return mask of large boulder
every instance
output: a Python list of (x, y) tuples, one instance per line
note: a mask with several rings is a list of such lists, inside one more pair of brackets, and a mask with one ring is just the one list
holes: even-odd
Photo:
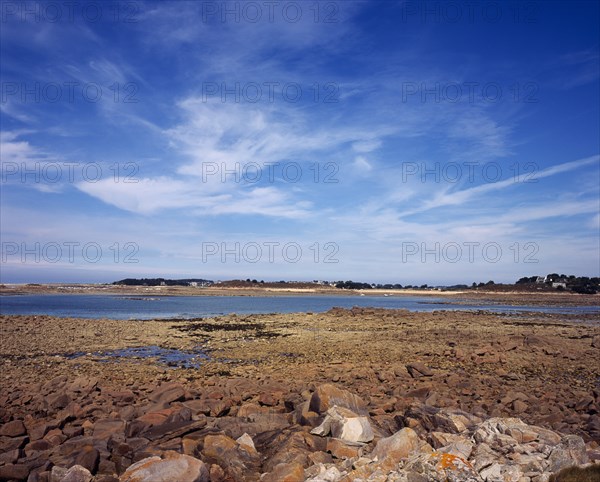
[(346, 408), (334, 406), (328, 410), (322, 424), (311, 431), (311, 433), (322, 436), (326, 436), (330, 434), (335, 438), (339, 438), (347, 442), (370, 442), (375, 437), (371, 426), (368, 417), (358, 415), (353, 411)]
[(53, 467), (51, 474), (51, 482), (55, 480), (62, 482), (90, 482), (93, 478), (92, 474), (86, 468), (79, 465), (75, 465), (68, 469), (61, 469), (57, 467)]
[(559, 444), (554, 447), (548, 459), (550, 471), (555, 472), (569, 466), (586, 464), (589, 460), (587, 455), (586, 446), (582, 438), (575, 435), (565, 435)]
[(0, 426), (0, 436), (15, 437), (26, 435), (27, 433), (24, 423), (20, 420), (15, 420)]
[(298, 463), (291, 463), (287, 464), (280, 464), (275, 467), (273, 471), (260, 477), (261, 482), (302, 482), (305, 480), (304, 473), (304, 469), (302, 465)]
[(374, 449), (371, 455), (381, 461), (385, 459), (391, 459), (397, 462), (407, 457), (412, 453), (418, 450), (421, 444), (421, 442), (416, 432), (409, 428), (404, 428), (391, 436), (386, 438), (380, 439)]
[(358, 396), (346, 390), (339, 388), (332, 384), (323, 384), (318, 387), (312, 395), (310, 401), (309, 410), (321, 414), (326, 412), (334, 406), (343, 407), (351, 410), (358, 415), (368, 415), (367, 404)]
[(26, 465), (22, 464), (9, 464), (0, 466), (0, 480), (4, 480), (9, 481), (13, 480), (20, 481), (24, 481), (28, 478), (30, 471)]
[(204, 446), (202, 450), (203, 458), (208, 462), (216, 464), (223, 468), (230, 478), (237, 481), (257, 479), (260, 471), (260, 455), (253, 446), (250, 446), (249, 442), (244, 436), (239, 442), (223, 434), (218, 434), (214, 435), (207, 435), (204, 440)]
[(146, 458), (130, 466), (119, 478), (119, 482), (169, 482), (173, 481), (182, 482), (209, 482), (209, 472), (205, 464), (200, 460), (186, 455), (182, 455), (175, 452), (166, 452), (162, 458), (155, 456)]
[(181, 384), (175, 382), (163, 383), (150, 394), (149, 399), (156, 404), (164, 408), (168, 406), (172, 402), (185, 400), (185, 390)]
[(531, 426), (516, 418), (490, 418), (478, 426), (473, 435), (474, 440), (479, 443), (485, 443), (490, 446), (502, 446), (507, 445), (511, 446), (520, 443), (526, 443), (534, 441), (540, 442), (547, 445), (553, 445), (558, 444), (561, 440), (561, 436), (553, 431), (541, 427)]
[(403, 418), (405, 426), (411, 426), (424, 434), (434, 431), (452, 433), (456, 434), (464, 432), (472, 428), (477, 424), (482, 422), (481, 418), (458, 409), (453, 409), (437, 408), (421, 403), (413, 403), (405, 413)]

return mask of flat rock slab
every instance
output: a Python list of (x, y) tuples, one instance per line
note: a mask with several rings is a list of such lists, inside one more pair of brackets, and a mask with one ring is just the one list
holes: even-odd
[(119, 479), (120, 482), (209, 482), (209, 472), (205, 464), (201, 460), (185, 455), (178, 454), (173, 452), (167, 452), (163, 458), (156, 456), (146, 458), (130, 466)]

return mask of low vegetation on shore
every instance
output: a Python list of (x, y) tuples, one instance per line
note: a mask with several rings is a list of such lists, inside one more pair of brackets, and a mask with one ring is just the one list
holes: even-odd
[(323, 281), (315, 280), (311, 282), (287, 281), (282, 280), (276, 282), (253, 279), (222, 281), (215, 281), (198, 278), (182, 279), (148, 278), (128, 278), (113, 282), (114, 285), (135, 286), (186, 286), (203, 287), (216, 286), (226, 288), (333, 288), (348, 290), (365, 290), (378, 289), (391, 290), (412, 289), (428, 290), (432, 289), (445, 290), (477, 290), (500, 291), (532, 292), (549, 291), (563, 291), (584, 294), (594, 294), (600, 292), (600, 277), (586, 277), (553, 273), (545, 276), (522, 277), (513, 284), (497, 284), (492, 280), (485, 282), (474, 282), (470, 285), (462, 284), (447, 286), (431, 286), (427, 284), (418, 285), (394, 283), (374, 283), (349, 281)]

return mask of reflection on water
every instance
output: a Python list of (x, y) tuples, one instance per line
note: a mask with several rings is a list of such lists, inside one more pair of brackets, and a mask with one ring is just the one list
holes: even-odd
[(354, 306), (409, 310), (416, 311), (459, 310), (482, 310), (506, 313), (522, 311), (545, 313), (593, 314), (600, 311), (599, 306), (552, 306), (500, 305), (455, 298), (451, 300), (443, 297), (431, 296), (274, 296), (249, 297), (245, 296), (126, 296), (104, 295), (15, 295), (11, 296), (0, 296), (0, 314), (47, 315), (62, 317), (128, 319), (148, 319), (212, 317), (231, 313), (244, 314), (308, 312), (325, 312), (334, 307), (350, 308)]
[[(199, 368), (203, 361), (208, 360), (208, 355), (199, 349), (188, 351), (164, 348), (154, 345), (149, 346), (135, 347), (92, 353), (91, 355), (95, 361), (104, 362), (118, 361), (123, 358), (144, 360), (145, 359), (151, 359), (157, 363), (171, 367), (178, 368)], [(87, 355), (86, 353), (80, 352), (76, 352), (65, 356), (70, 359), (76, 359)]]

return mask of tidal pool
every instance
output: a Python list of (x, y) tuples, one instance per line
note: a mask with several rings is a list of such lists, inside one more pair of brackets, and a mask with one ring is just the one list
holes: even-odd
[[(105, 362), (118, 361), (121, 359), (128, 359), (139, 360), (150, 359), (156, 361), (156, 363), (175, 368), (199, 368), (203, 362), (209, 358), (207, 354), (200, 349), (192, 350), (181, 350), (165, 348), (154, 345), (149, 346), (133, 347), (99, 352), (95, 352), (91, 354), (94, 360), (100, 362)], [(75, 359), (87, 355), (87, 353), (77, 352), (65, 356), (70, 359)]]

